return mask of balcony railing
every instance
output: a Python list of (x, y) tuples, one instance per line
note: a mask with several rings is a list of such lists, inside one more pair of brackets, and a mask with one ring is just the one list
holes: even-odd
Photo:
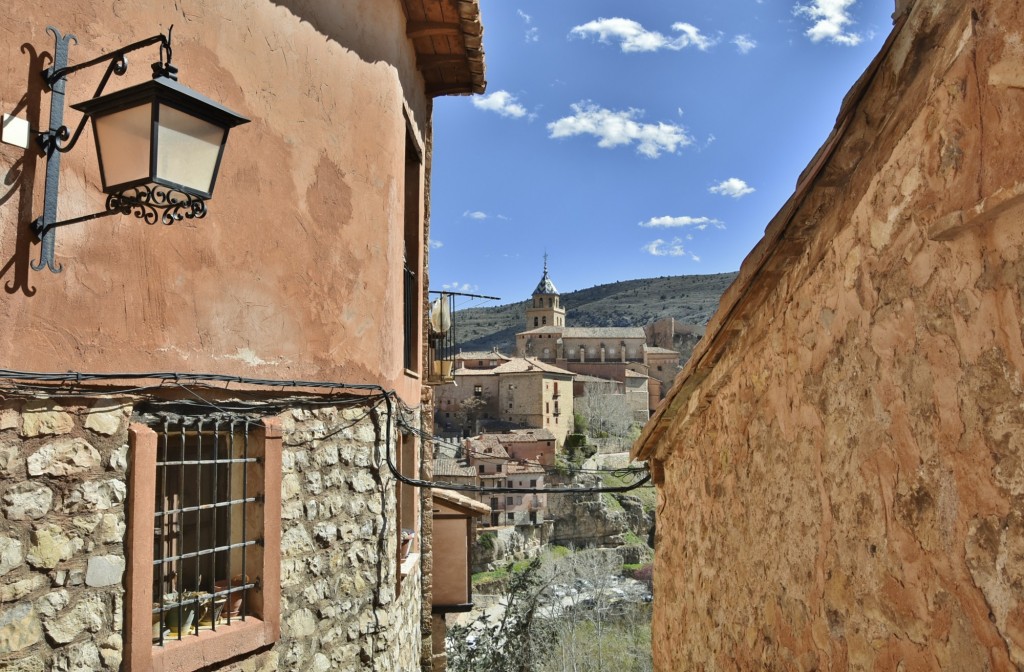
[(498, 297), (452, 292), (429, 291), (431, 302), (428, 320), (428, 341), (426, 369), (426, 384), (437, 385), (453, 382), (453, 372), (457, 346), (454, 327), (455, 297), (501, 301)]

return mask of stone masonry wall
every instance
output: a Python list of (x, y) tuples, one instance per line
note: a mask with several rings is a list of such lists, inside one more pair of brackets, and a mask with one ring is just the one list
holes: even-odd
[(282, 495), (282, 641), (266, 656), (277, 658), (271, 669), (323, 671), (373, 671), (418, 670), (420, 650), (420, 585), (418, 564), (403, 581), (400, 595), (396, 595), (395, 483), (384, 462), (384, 420), (364, 406), (291, 411), (283, 416)]
[[(124, 546), (129, 403), (106, 399), (94, 402), (10, 401), (0, 406), (0, 656), (0, 669), (12, 672), (55, 672), (120, 670), (122, 657)], [(358, 670), (405, 671), (420, 669), (421, 580), (418, 558), (409, 559), (399, 595), (396, 589), (395, 483), (384, 463), (384, 416), (363, 405), (292, 410), (283, 414), (281, 582), (281, 639), (273, 648), (223, 667), (231, 671), (308, 670), (317, 672)]]
[(17, 672), (88, 670), (118, 670), (121, 662), (124, 553), (127, 435), (130, 406), (117, 400), (63, 402), (59, 405), (49, 400), (6, 401), (0, 408), (0, 597), (0, 669)]
[(1024, 226), (1024, 165), (1019, 150), (1024, 114), (1024, 47), (1007, 26), (1024, 26), (1024, 7), (1010, 2), (947, 3), (919, 0), (825, 176), (796, 217), (813, 233), (797, 245), (786, 272), (744, 321), (663, 441), (664, 475), (659, 504), (653, 641), (656, 666), (663, 670), (1007, 670), (1024, 668)]

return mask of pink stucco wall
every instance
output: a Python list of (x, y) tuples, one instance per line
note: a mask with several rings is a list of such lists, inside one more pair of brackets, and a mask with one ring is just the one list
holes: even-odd
[[(326, 3), (221, 0), (7, 3), (0, 5), (0, 111), (27, 118), (34, 128), (47, 127), (50, 94), (42, 92), (38, 72), (48, 65), (54, 42), (45, 29), (50, 24), (79, 38), (69, 54), (72, 65), (174, 26), (173, 47), (182, 82), (253, 120), (232, 132), (207, 218), (154, 227), (128, 216), (108, 217), (58, 230), (56, 254), (64, 273), (34, 272), (28, 266), (39, 258), (39, 245), (27, 226), (42, 212), (44, 162), (35, 150), (0, 144), (0, 305), (0, 367), (34, 371), (136, 372), (155, 371), (210, 372), (257, 377), (375, 383), (401, 390), (410, 401), (418, 401), (419, 381), (405, 374), (402, 359), (402, 284), (406, 116), (418, 146), (426, 148), (430, 109), (398, 0), (348, 0), (344, 8)], [(91, 131), (86, 131), (78, 148), (64, 156), (59, 217), (68, 218), (100, 210), (103, 204)], [(111, 80), (107, 92), (146, 79), (157, 49), (132, 53), (128, 75)], [(68, 103), (91, 98), (103, 69), (96, 68), (70, 76)], [(76, 125), (79, 113), (69, 110), (64, 123)]]

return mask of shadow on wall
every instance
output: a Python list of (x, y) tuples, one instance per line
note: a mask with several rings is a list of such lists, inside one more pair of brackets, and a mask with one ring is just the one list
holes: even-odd
[[(9, 294), (23, 293), (27, 298), (36, 294), (36, 288), (29, 285), (29, 267), (32, 244), (37, 241), (30, 228), (30, 224), (38, 213), (33, 214), (33, 201), (36, 170), (41, 151), (33, 142), (24, 150), (24, 154), (11, 165), (3, 176), (0, 188), (0, 208), (17, 209), (15, 220), (17, 224), (15, 243), (9, 257), (0, 268), (0, 280), (4, 280), (4, 290)], [(40, 110), (43, 82), (39, 75), (52, 61), (52, 55), (48, 52), (37, 53), (32, 44), (26, 43), (21, 46), (21, 52), (27, 55), (25, 95), (9, 110), (4, 109), (3, 113), (30, 119), (40, 119)], [(11, 145), (4, 145), (5, 149), (14, 153), (18, 149)]]

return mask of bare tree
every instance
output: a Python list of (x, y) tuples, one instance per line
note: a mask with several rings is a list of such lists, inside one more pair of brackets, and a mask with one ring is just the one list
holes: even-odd
[(584, 384), (584, 396), (574, 399), (574, 410), (583, 420), (587, 428), (587, 433), (593, 438), (614, 437), (626, 438), (630, 436), (635, 423), (634, 415), (628, 405), (626, 395), (618, 390), (614, 382), (610, 381), (606, 383), (589, 382)]

